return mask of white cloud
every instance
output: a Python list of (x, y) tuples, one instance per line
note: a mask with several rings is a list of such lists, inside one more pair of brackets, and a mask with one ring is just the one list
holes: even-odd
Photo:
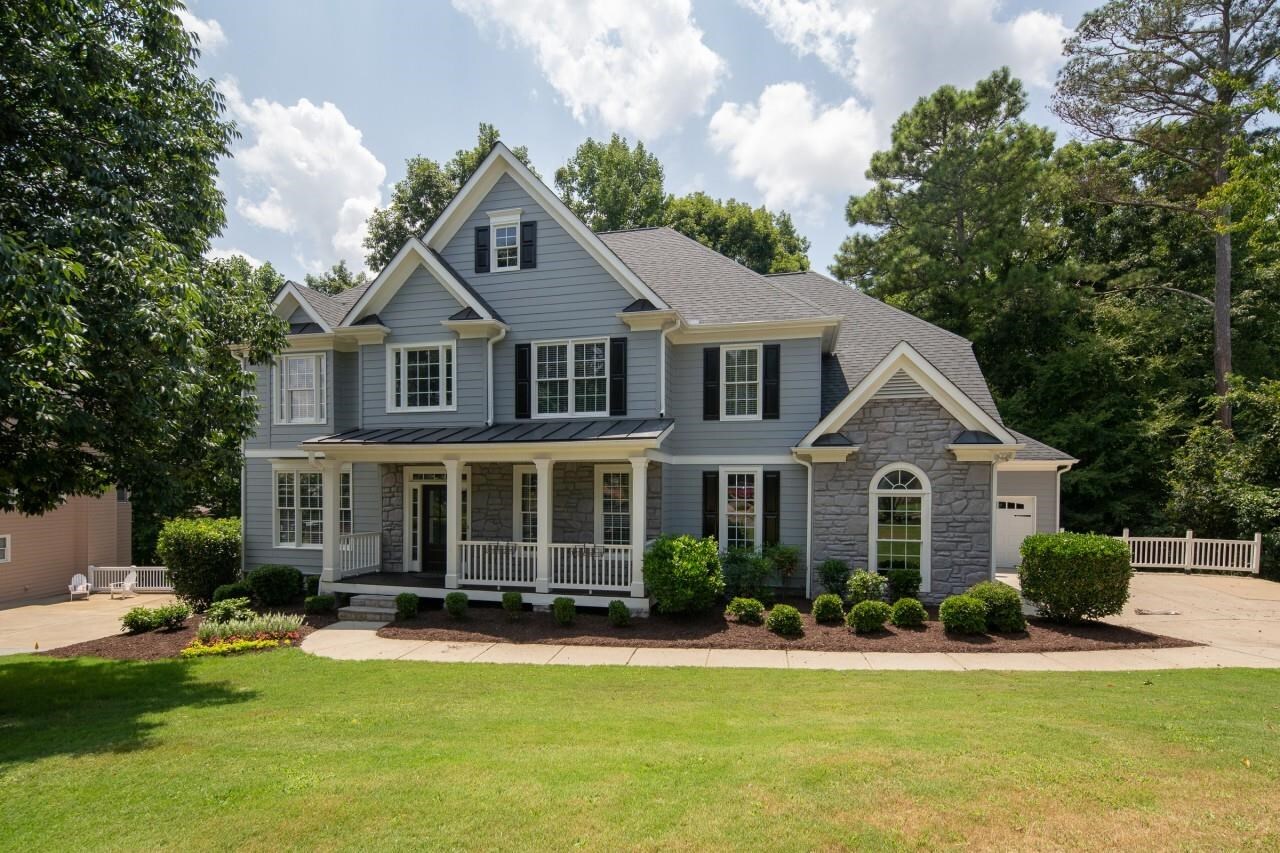
[(687, 116), (701, 114), (726, 71), (725, 61), (702, 41), (702, 32), (693, 21), (689, 0), (589, 0), (453, 0), (453, 5), (473, 19), (482, 30), (494, 29), (500, 39), (530, 50), (539, 68), (579, 122), (597, 120), (608, 128), (652, 138), (678, 127)]
[(219, 22), (215, 19), (201, 19), (185, 8), (178, 8), (174, 11), (185, 29), (198, 37), (198, 45), (202, 52), (209, 54), (214, 54), (227, 43), (227, 38)]
[(367, 217), (380, 203), (386, 168), (363, 144), (361, 131), (351, 125), (338, 107), (328, 101), (317, 106), (305, 98), (290, 106), (262, 99), (244, 100), (234, 80), (220, 84), (231, 112), (245, 136), (232, 161), (241, 179), (235, 209), (254, 225), (293, 236), (293, 257), (305, 268), (316, 271), (341, 258), (358, 270), (364, 267), (362, 242)]
[(224, 248), (214, 247), (205, 253), (205, 257), (211, 260), (218, 260), (227, 259), (238, 256), (243, 257), (253, 266), (256, 267), (263, 265), (263, 261), (248, 253), (239, 249), (233, 248)]
[(792, 208), (803, 214), (817, 214), (824, 205), (824, 198), (832, 194), (844, 195), (865, 188), (864, 168), (876, 146), (876, 125), (873, 116), (853, 98), (832, 106), (822, 105), (802, 83), (788, 82), (766, 86), (756, 104), (724, 103), (711, 119), (709, 127), (711, 146), (728, 157), (731, 172), (737, 177), (751, 180), (769, 208)]

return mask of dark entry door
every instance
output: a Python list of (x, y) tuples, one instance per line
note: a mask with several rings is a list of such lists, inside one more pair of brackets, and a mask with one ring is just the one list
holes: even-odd
[(421, 568), (423, 572), (446, 572), (447, 514), (447, 489), (445, 485), (422, 485), (422, 516), (420, 527), (422, 539), (420, 551), (422, 555)]

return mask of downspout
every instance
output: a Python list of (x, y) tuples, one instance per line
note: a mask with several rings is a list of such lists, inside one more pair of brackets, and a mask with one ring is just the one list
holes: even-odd
[(997, 565), (997, 520), (998, 514), (997, 510), (998, 502), (998, 460), (993, 458), (992, 462), (990, 512), (990, 579), (995, 580)]
[(497, 335), (489, 338), (487, 342), (487, 367), (488, 371), (487, 386), (487, 411), (486, 426), (492, 426), (495, 420), (494, 397), (494, 353), (495, 345), (500, 342), (506, 337), (508, 329), (504, 326)]
[[(241, 457), (240, 502), (241, 551), (240, 564), (240, 573), (243, 578), (245, 574), (246, 566), (246, 550), (244, 546), (246, 525), (247, 477), (246, 439), (242, 438), (240, 443)], [(248, 372), (248, 362), (247, 355), (240, 355), (240, 365), (243, 372)], [(259, 403), (257, 419), (257, 423), (261, 423), (262, 410)]]
[(1071, 465), (1060, 465), (1056, 467), (1056, 477), (1055, 510), (1056, 514), (1055, 521), (1055, 532), (1059, 532), (1062, 530), (1061, 519), (1061, 479), (1064, 472), (1070, 469)]
[(811, 461), (803, 458), (798, 455), (793, 455), (797, 462), (805, 467), (807, 472), (806, 507), (806, 538), (805, 561), (806, 570), (805, 581), (805, 597), (812, 599), (812, 533), (813, 487), (813, 465)]
[(668, 335), (681, 326), (679, 317), (670, 326), (664, 325), (660, 334), (659, 347), (659, 417), (665, 417), (667, 407), (666, 384), (666, 355)]

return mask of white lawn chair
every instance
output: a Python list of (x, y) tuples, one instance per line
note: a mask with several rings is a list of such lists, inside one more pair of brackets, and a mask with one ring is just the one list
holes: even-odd
[(75, 600), (76, 596), (83, 596), (87, 599), (89, 597), (91, 590), (89, 582), (85, 575), (81, 574), (75, 574), (68, 586), (71, 600)]
[(137, 575), (135, 571), (129, 571), (124, 580), (110, 583), (110, 596), (114, 599), (118, 595), (122, 598), (136, 595), (135, 589), (137, 582)]

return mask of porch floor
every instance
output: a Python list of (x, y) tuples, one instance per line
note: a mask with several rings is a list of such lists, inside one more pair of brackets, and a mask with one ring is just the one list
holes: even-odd
[(348, 576), (326, 585), (326, 591), (356, 594), (397, 594), (403, 592), (413, 592), (421, 597), (442, 599), (450, 592), (463, 591), (474, 601), (500, 601), (503, 593), (512, 590), (521, 592), (526, 602), (536, 605), (547, 605), (560, 596), (572, 597), (579, 606), (607, 607), (611, 600), (625, 600), (633, 612), (644, 615), (649, 611), (648, 598), (632, 598), (628, 592), (557, 587), (546, 593), (539, 593), (525, 585), (460, 585), (457, 589), (445, 588), (445, 575), (441, 572), (397, 572), (377, 571)]

